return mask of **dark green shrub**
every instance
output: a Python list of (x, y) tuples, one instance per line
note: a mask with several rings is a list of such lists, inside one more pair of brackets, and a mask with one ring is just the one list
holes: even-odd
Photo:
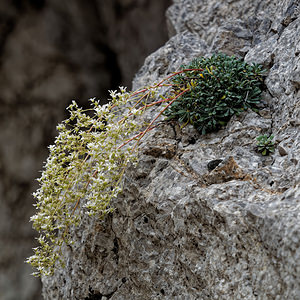
[(208, 58), (201, 57), (194, 60), (188, 65), (180, 67), (183, 69), (203, 69), (203, 71), (192, 70), (179, 74), (172, 79), (172, 83), (174, 84), (173, 93), (178, 94), (186, 88), (191, 88), (181, 96), (166, 110), (165, 115), (170, 119), (175, 119), (184, 125), (190, 123), (202, 134), (213, 131), (216, 131), (226, 124), (234, 114), (238, 114), (249, 108), (256, 111), (261, 98), (261, 90), (263, 82), (262, 73), (263, 71), (261, 66), (256, 64), (250, 65), (233, 56), (232, 57), (222, 54), (218, 54)]

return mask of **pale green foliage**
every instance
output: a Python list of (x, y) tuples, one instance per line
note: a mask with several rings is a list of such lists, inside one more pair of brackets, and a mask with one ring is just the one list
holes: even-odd
[[(64, 264), (60, 257), (61, 246), (72, 242), (69, 233), (70, 226), (79, 224), (82, 214), (75, 212), (78, 205), (89, 215), (96, 215), (101, 218), (112, 210), (109, 206), (110, 200), (118, 195), (121, 190), (121, 180), (124, 170), (128, 163), (134, 160), (136, 156), (134, 149), (135, 144), (127, 143), (121, 150), (120, 146), (135, 132), (144, 125), (141, 120), (137, 120), (138, 116), (145, 110), (132, 107), (125, 108), (128, 101), (134, 99), (131, 93), (126, 92), (123, 87), (119, 92), (110, 92), (112, 99), (109, 103), (101, 106), (95, 99), (91, 99), (92, 108), (88, 111), (79, 108), (74, 101), (68, 108), (71, 117), (57, 126), (58, 134), (54, 145), (49, 147), (50, 153), (45, 165), (41, 178), (39, 180), (40, 188), (33, 194), (37, 201), (36, 205), (37, 213), (31, 219), (33, 226), (41, 235), (38, 239), (40, 246), (34, 249), (35, 254), (26, 261), (37, 269), (36, 276), (52, 274), (57, 260)], [(123, 109), (120, 115), (119, 109)]]

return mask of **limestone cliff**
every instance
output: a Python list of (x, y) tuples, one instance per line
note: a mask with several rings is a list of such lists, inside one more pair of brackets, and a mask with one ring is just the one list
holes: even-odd
[[(233, 118), (225, 128), (219, 132), (200, 136), (192, 127), (179, 128), (176, 124), (161, 126), (148, 135), (141, 146), (139, 164), (126, 172), (123, 194), (112, 202), (115, 212), (103, 222), (96, 219), (86, 217), (74, 234), (76, 242), (64, 252), (67, 263), (65, 269), (58, 269), (53, 277), (43, 278), (43, 295), (45, 299), (219, 299), (300, 299), (300, 293), (300, 133), (299, 129), (300, 123), (300, 23), (298, 2), (291, 0), (225, 0), (176, 0), (167, 12), (170, 40), (161, 48), (147, 58), (144, 65), (135, 77), (134, 88), (154, 82), (193, 58), (219, 51), (243, 57), (248, 62), (262, 63), (268, 70), (264, 100), (267, 106), (258, 113), (248, 112)], [(255, 151), (256, 137), (264, 133), (274, 133), (276, 142), (276, 152), (265, 158)], [(210, 167), (215, 160), (219, 160), (214, 168)]]

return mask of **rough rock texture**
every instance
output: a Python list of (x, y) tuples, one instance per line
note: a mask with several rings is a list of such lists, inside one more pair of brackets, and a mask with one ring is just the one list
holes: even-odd
[(0, 175), (0, 300), (36, 300), (40, 298), (41, 288), (38, 280), (29, 275), (33, 270), (23, 262), (31, 254), (34, 243), (34, 233), (28, 221), (34, 210), (32, 206), (33, 200), (31, 194), (36, 187), (35, 180), (38, 176), (47, 155), (47, 147), (52, 141), (57, 123), (64, 118), (65, 108), (73, 99), (79, 100), (81, 105), (85, 105), (90, 96), (106, 99), (108, 89), (115, 89), (121, 83), (129, 86), (133, 75), (142, 64), (145, 57), (167, 40), (167, 32), (165, 24), (165, 11), (171, 1), (127, 0), (73, 0), (69, 1), (53, 0), (16, 0), (12, 1), (0, 1)]
[[(167, 44), (147, 58), (144, 65), (137, 75), (134, 82), (135, 87), (154, 82), (193, 57), (218, 51), (245, 57), (245, 61), (262, 63), (269, 71), (265, 81), (266, 87), (263, 96), (267, 106), (258, 113), (248, 112), (234, 118), (219, 132), (201, 136), (190, 126), (180, 129), (177, 124), (165, 124), (150, 133), (145, 139), (141, 147), (139, 164), (126, 172), (123, 195), (114, 201), (115, 212), (103, 222), (87, 217), (74, 233), (76, 243), (64, 251), (67, 264), (65, 269), (58, 269), (53, 277), (43, 278), (43, 295), (45, 299), (263, 299), (300, 299), (300, 100), (300, 31), (299, 2), (290, 0), (216, 1), (176, 0), (168, 12), (170, 35), (174, 35)], [(274, 133), (276, 142), (276, 152), (265, 158), (255, 151), (256, 137), (265, 133)]]

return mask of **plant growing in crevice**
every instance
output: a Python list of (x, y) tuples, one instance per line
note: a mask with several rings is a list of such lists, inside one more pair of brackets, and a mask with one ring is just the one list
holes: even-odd
[[(218, 130), (228, 122), (233, 115), (237, 115), (249, 108), (257, 112), (261, 98), (261, 92), (263, 81), (262, 75), (263, 71), (261, 66), (256, 64), (248, 64), (239, 59), (222, 54), (218, 54), (208, 58), (201, 57), (194, 60), (188, 65), (182, 66), (182, 69), (191, 69), (191, 71), (184, 72), (177, 75), (172, 78), (172, 83), (176, 86), (173, 90), (174, 95), (178, 95), (182, 90), (188, 89), (188, 91), (179, 97), (167, 110), (165, 114), (169, 119), (176, 119), (184, 125), (190, 123), (202, 134)], [(194, 69), (203, 69), (203, 72), (194, 71)]]
[[(40, 245), (34, 249), (34, 255), (28, 258), (27, 262), (37, 269), (36, 276), (53, 274), (55, 264), (57, 261), (64, 265), (62, 257), (62, 245), (72, 245), (72, 238), (70, 234), (71, 226), (78, 226), (82, 218), (82, 212), (91, 215), (96, 215), (102, 219), (113, 210), (109, 205), (112, 198), (116, 197), (122, 189), (122, 177), (127, 165), (134, 162), (137, 157), (138, 144), (145, 134), (157, 126), (155, 122), (167, 108), (174, 101), (188, 89), (184, 90), (176, 96), (172, 96), (168, 98), (163, 97), (155, 101), (153, 99), (158, 88), (172, 86), (168, 81), (182, 70), (153, 85), (134, 92), (127, 92), (125, 88), (121, 87), (119, 92), (115, 91), (110, 91), (111, 100), (108, 104), (102, 105), (96, 99), (91, 99), (91, 109), (82, 110), (74, 101), (68, 108), (70, 117), (57, 126), (58, 134), (53, 145), (49, 146), (50, 154), (45, 164), (43, 174), (38, 180), (41, 186), (34, 194), (37, 212), (31, 219), (33, 226), (40, 234), (38, 241)], [(147, 108), (166, 103), (148, 125), (141, 117)]]
[[(170, 75), (158, 83), (133, 92), (127, 92), (125, 88), (110, 92), (111, 102), (101, 106), (98, 100), (91, 99), (91, 108), (86, 110), (81, 109), (74, 101), (68, 108), (70, 117), (57, 126), (58, 134), (53, 145), (49, 147), (50, 153), (39, 181), (40, 187), (34, 194), (37, 212), (31, 219), (33, 226), (40, 234), (38, 241), (40, 245), (34, 249), (34, 255), (28, 258), (27, 262), (37, 269), (36, 276), (52, 274), (57, 261), (63, 266), (62, 250), (64, 245), (72, 245), (71, 228), (80, 224), (83, 214), (94, 215), (102, 219), (114, 209), (110, 206), (111, 200), (119, 195), (122, 190), (122, 178), (128, 164), (133, 163), (137, 160), (139, 143), (148, 132), (159, 125), (158, 121), (163, 114), (167, 114), (168, 119), (177, 119), (183, 123), (191, 123), (203, 133), (218, 129), (234, 114), (249, 108), (255, 109), (256, 105), (259, 101), (261, 79), (260, 74), (261, 68), (255, 65), (251, 66), (233, 58), (221, 55), (210, 58), (200, 58), (181, 70)], [(142, 117), (146, 110), (154, 106), (159, 106), (158, 112), (148, 124)], [(169, 87), (169, 96), (157, 95), (160, 87)], [(243, 73), (238, 78), (237, 71)], [(243, 92), (241, 97), (236, 92)], [(236, 72), (230, 71), (232, 67)]]
[(264, 156), (266, 156), (270, 154), (270, 153), (274, 153), (275, 149), (275, 144), (273, 140), (274, 136), (265, 134), (258, 137), (257, 138), (257, 151), (261, 153)]

